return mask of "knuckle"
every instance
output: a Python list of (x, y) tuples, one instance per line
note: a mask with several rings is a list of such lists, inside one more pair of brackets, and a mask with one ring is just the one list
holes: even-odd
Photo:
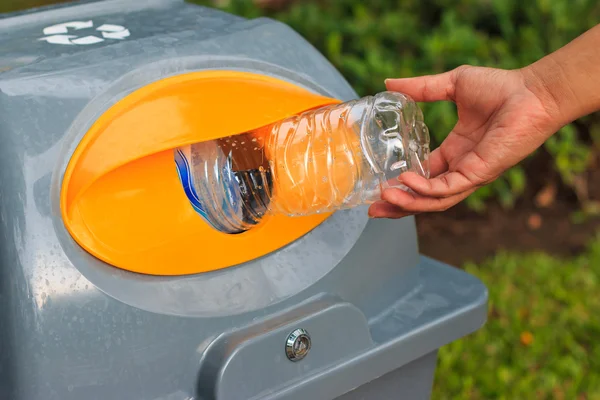
[(426, 99), (429, 95), (431, 91), (431, 82), (429, 78), (427, 78), (423, 80), (422, 95)]
[(471, 65), (465, 64), (463, 64), (457, 67), (453, 70), (454, 76), (457, 80), (460, 76), (460, 75), (466, 72), (470, 69), (473, 68)]

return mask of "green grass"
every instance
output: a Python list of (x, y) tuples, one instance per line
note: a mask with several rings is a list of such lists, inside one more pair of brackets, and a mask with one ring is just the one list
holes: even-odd
[(487, 324), (479, 331), (441, 349), (432, 399), (600, 399), (600, 236), (591, 242), (586, 252), (572, 259), (562, 259), (539, 253), (522, 254), (502, 253), (480, 265), (468, 264), (465, 269), (483, 280), (490, 290), (489, 317)]

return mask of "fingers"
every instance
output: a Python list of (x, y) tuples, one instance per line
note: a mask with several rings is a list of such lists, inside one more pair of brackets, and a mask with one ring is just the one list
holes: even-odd
[(384, 218), (397, 219), (412, 215), (412, 213), (406, 212), (401, 208), (385, 201), (379, 201), (372, 204), (369, 208), (368, 213), (371, 218)]
[(473, 182), (459, 172), (449, 172), (430, 179), (427, 179), (415, 173), (408, 172), (401, 175), (400, 178), (403, 184), (422, 196), (437, 197), (443, 198), (453, 196), (474, 188), (480, 185), (480, 182)]
[(424, 212), (437, 212), (444, 211), (459, 203), (473, 193), (475, 189), (470, 190), (444, 199), (425, 197), (409, 193), (399, 189), (388, 189), (383, 195), (383, 200), (376, 202), (369, 207), (369, 216), (372, 218), (380, 218), (399, 219), (408, 216), (418, 214)]
[(454, 99), (454, 90), (456, 75), (456, 71), (454, 70), (440, 74), (398, 79), (387, 79), (385, 82), (387, 90), (399, 92), (406, 94), (418, 102), (451, 101)]
[(438, 148), (431, 152), (428, 160), (430, 172), (430, 178), (433, 178), (448, 170), (448, 164), (441, 152), (440, 148)]
[(369, 209), (369, 216), (373, 218), (384, 218), (397, 219), (425, 212), (436, 212), (443, 211), (457, 204), (474, 192), (477, 188), (474, 184), (458, 172), (445, 173), (447, 165), (440, 152), (436, 150), (431, 155), (431, 174), (433, 178), (428, 180), (415, 173), (406, 173), (401, 175), (402, 183), (417, 193), (412, 193), (396, 188), (387, 189), (382, 196), (382, 200), (371, 205)]
[[(477, 189), (471, 189), (466, 191), (449, 197), (441, 198), (428, 197), (404, 191), (400, 189), (393, 188), (385, 190), (381, 198), (392, 206), (392, 208), (388, 207), (380, 211), (396, 215), (421, 213), (424, 212), (435, 212), (444, 211), (462, 201)], [(379, 208), (384, 206), (377, 206)]]

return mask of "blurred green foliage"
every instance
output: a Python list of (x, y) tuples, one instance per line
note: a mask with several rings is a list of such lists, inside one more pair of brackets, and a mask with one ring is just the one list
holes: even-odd
[(563, 259), (540, 253), (521, 254), (503, 253), (480, 265), (468, 264), (466, 270), (482, 279), (490, 291), (489, 318), (484, 328), (469, 336), (440, 348), (433, 399), (600, 399), (600, 301), (598, 294), (600, 282), (600, 237), (593, 239), (586, 252), (575, 258)]
[(60, 3), (63, 3), (67, 0), (0, 0), (0, 13), (19, 11), (44, 6)]
[[(226, 11), (249, 18), (268, 16), (288, 24), (320, 50), (344, 75), (361, 96), (384, 90), (384, 80), (389, 77), (405, 77), (443, 72), (465, 64), (513, 69), (527, 65), (564, 45), (600, 21), (600, 2), (596, 0), (410, 0), (312, 0), (296, 1), (284, 9), (272, 10), (256, 6), (252, 0), (229, 0), (222, 8)], [(600, 133), (600, 122), (591, 117), (566, 127), (546, 145), (544, 150), (552, 155), (555, 167), (565, 185), (572, 185), (574, 177), (586, 171), (592, 161), (590, 139), (592, 129)], [(507, 207), (511, 207), (515, 200), (526, 190), (527, 176), (522, 165), (514, 168), (493, 184), (481, 189), (466, 201), (473, 209), (483, 210), (487, 198), (494, 197)], [(457, 121), (456, 112), (453, 103), (442, 102), (434, 104), (423, 104), (426, 121), (431, 130), (433, 146), (438, 146)], [(194, 0), (198, 4), (215, 5), (212, 0)]]

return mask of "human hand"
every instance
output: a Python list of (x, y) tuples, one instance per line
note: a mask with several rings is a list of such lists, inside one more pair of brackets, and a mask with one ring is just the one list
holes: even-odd
[(399, 218), (413, 214), (446, 210), (466, 198), (478, 188), (494, 181), (506, 170), (524, 159), (560, 128), (560, 123), (551, 116), (556, 115), (556, 106), (550, 96), (540, 96), (539, 91), (531, 89), (531, 82), (536, 78), (526, 70), (505, 70), (479, 67), (463, 66), (443, 74), (401, 79), (391, 79), (386, 81), (387, 90), (405, 93), (418, 102), (452, 101), (457, 105), (458, 122), (440, 146), (432, 152), (429, 159), (430, 179), (408, 172), (401, 175), (400, 179), (413, 193), (395, 188), (384, 190), (382, 200), (371, 205), (369, 211), (370, 217)]

